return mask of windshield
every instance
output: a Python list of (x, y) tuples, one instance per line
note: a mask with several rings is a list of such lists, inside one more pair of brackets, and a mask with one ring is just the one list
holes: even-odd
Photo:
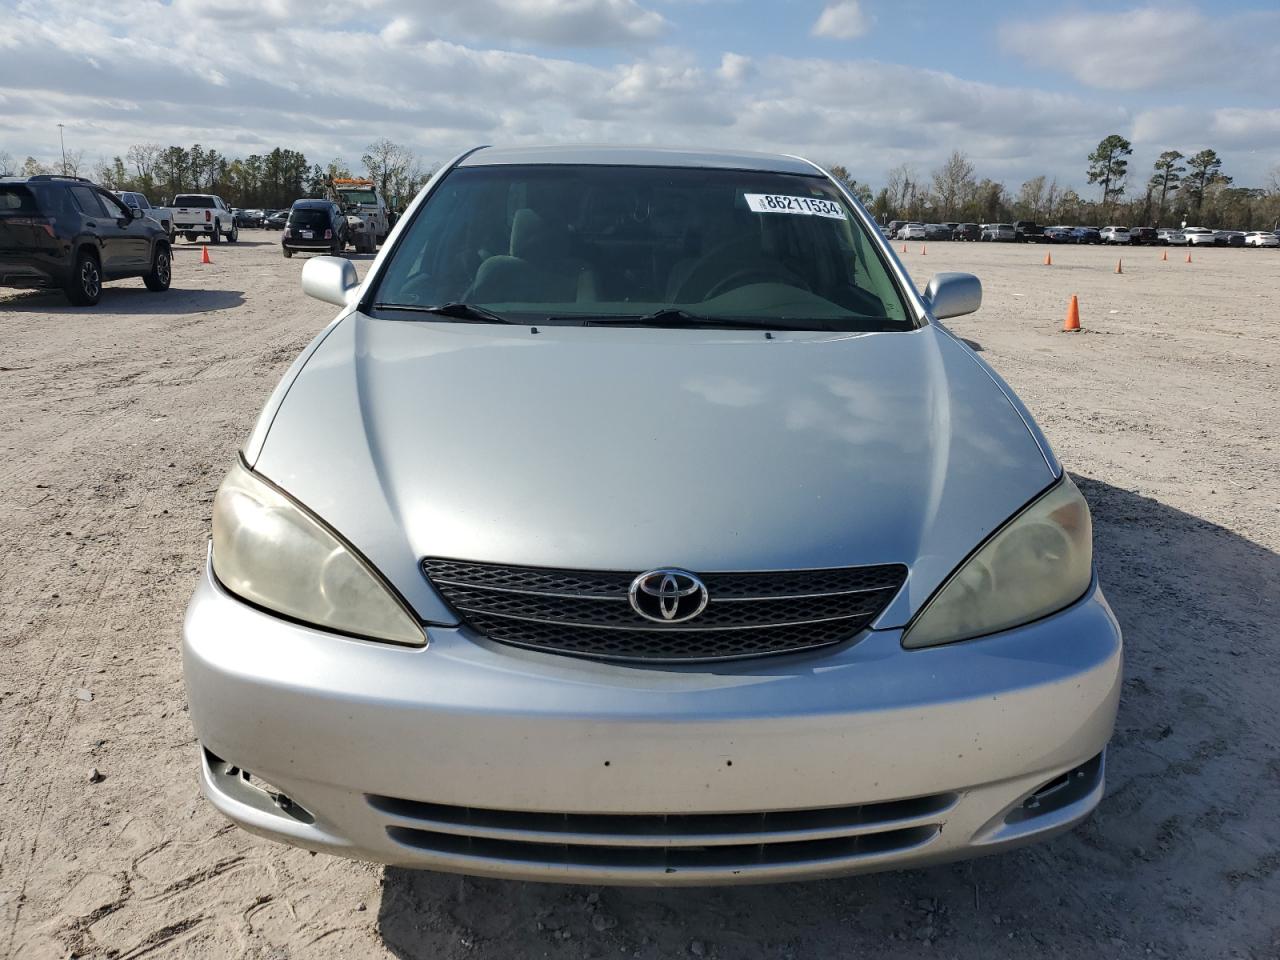
[(342, 201), (348, 204), (376, 204), (377, 200), (375, 191), (372, 189), (341, 189), (337, 191)]
[[(916, 325), (875, 246), (834, 185), (822, 177), (744, 171), (628, 166), (506, 165), (454, 169), (414, 217), (371, 297), (375, 304), (431, 305), (471, 303), (520, 322), (624, 321), (675, 307), (701, 319), (740, 321), (740, 325), (839, 331), (906, 330)], [(403, 318), (403, 314), (373, 310), (375, 315)]]

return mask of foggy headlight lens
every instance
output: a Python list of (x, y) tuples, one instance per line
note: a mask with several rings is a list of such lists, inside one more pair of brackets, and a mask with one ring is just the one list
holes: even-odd
[(904, 634), (903, 645), (909, 648), (926, 647), (974, 638), (1025, 624), (1062, 609), (1082, 597), (1092, 580), (1092, 543), (1091, 520), (1087, 504), (1073, 482), (1064, 474), (1062, 481), (1012, 519), (958, 569), (926, 605)]
[(425, 635), (412, 615), (367, 564), (302, 507), (237, 462), (220, 486), (213, 504), (213, 570), (226, 589), (254, 604), (309, 624), (362, 637), (418, 646), (425, 645)]

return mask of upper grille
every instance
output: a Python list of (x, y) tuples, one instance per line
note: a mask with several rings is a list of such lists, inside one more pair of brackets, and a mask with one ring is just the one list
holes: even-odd
[(701, 574), (710, 599), (703, 613), (689, 622), (662, 625), (639, 616), (631, 606), (627, 594), (636, 573), (558, 570), (428, 558), (422, 562), (425, 574), (467, 625), (495, 641), (547, 651), (614, 660), (685, 661), (724, 659), (788, 652), (841, 642), (857, 635), (883, 610), (906, 579), (907, 567), (897, 564), (833, 569)]

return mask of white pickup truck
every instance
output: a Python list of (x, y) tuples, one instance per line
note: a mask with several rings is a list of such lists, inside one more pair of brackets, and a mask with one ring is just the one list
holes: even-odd
[(126, 191), (116, 195), (128, 207), (141, 210), (144, 217), (154, 220), (162, 226), (168, 235), (171, 243), (174, 237), (173, 214), (171, 209), (164, 207), (153, 206), (143, 193)]
[(238, 240), (238, 228), (233, 213), (221, 198), (213, 195), (193, 194), (182, 194), (175, 197), (172, 210), (175, 233), (184, 235), (188, 242), (195, 242), (199, 236), (208, 236), (212, 244), (218, 244), (224, 238), (233, 243)]

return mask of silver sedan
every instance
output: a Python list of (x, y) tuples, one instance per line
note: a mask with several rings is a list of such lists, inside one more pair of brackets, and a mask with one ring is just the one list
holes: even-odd
[(981, 285), (969, 274), (939, 274), (920, 295), (861, 205), (818, 167), (796, 157), (563, 147), (473, 150), (442, 168), (407, 211), (361, 285), (348, 261), (316, 257), (303, 268), (303, 289), (340, 309), (277, 387), (214, 500), (211, 555), (184, 622), (184, 667), (204, 792), (217, 809), (251, 832), (318, 851), (413, 867), (538, 880), (630, 884), (715, 884), (818, 877), (931, 863), (998, 851), (1070, 829), (1099, 804), (1121, 678), (1122, 636), (1094, 575), (1089, 509), (1024, 406), (995, 372), (938, 321), (977, 310)]

